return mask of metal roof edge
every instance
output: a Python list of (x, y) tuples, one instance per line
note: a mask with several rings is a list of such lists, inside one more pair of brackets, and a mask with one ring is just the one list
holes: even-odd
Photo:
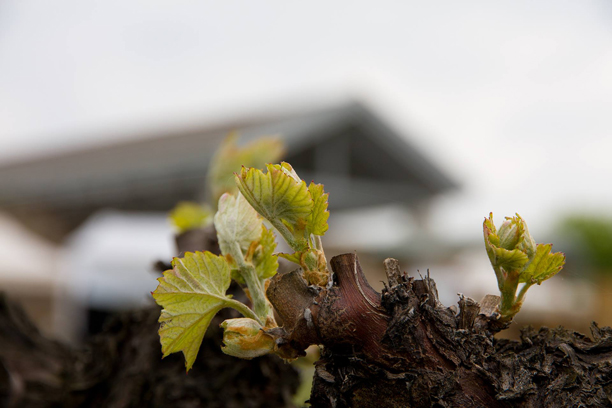
[(429, 185), (435, 185), (438, 191), (458, 189), (460, 186), (457, 182), (448, 176), (428, 158), (417, 149), (415, 147), (408, 138), (402, 136), (394, 129), (380, 118), (372, 107), (360, 101), (357, 101), (350, 106), (351, 120), (364, 127), (365, 135), (385, 149), (390, 155), (394, 157), (403, 165), (408, 168), (415, 174), (422, 178)]

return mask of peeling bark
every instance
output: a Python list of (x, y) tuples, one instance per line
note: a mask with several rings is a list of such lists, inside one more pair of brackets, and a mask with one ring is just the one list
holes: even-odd
[[(488, 295), (480, 304), (469, 298), (460, 297), (458, 314), (455, 308), (447, 308), (439, 302), (435, 282), (428, 277), (417, 280), (402, 274), (396, 261), (387, 259), (384, 266), (390, 283), (380, 295), (369, 286), (354, 254), (344, 254), (330, 260), (334, 276), (327, 289), (316, 290), (307, 286), (298, 270), (273, 278), (268, 291), (272, 303), (283, 320), (283, 329), (276, 333), (278, 344), (298, 355), (311, 343), (322, 344), (322, 355), (316, 366), (311, 402), (314, 407), (563, 407), (571, 406), (602, 407), (612, 406), (612, 329), (592, 326), (593, 339), (564, 329), (524, 329), (521, 341), (497, 340), (492, 336), (509, 324), (499, 322), (496, 310), (500, 298)], [(290, 305), (279, 299), (293, 299), (295, 290), (299, 301)]]

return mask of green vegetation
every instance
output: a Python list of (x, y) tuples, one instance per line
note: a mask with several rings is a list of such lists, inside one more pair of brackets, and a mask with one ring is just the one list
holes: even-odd
[(243, 304), (232, 299), (225, 294), (230, 284), (230, 268), (226, 260), (222, 257), (214, 255), (209, 252), (186, 253), (183, 258), (174, 258), (172, 264), (174, 269), (164, 272), (163, 277), (159, 279), (159, 286), (153, 293), (154, 300), (164, 308), (159, 319), (161, 325), (159, 332), (164, 357), (172, 353), (182, 351), (185, 357), (187, 370), (191, 368), (195, 360), (204, 335), (214, 315), (223, 308), (232, 307), (255, 321), (260, 322), (260, 317)]
[[(179, 232), (203, 226), (214, 219), (221, 255), (204, 252), (188, 253), (172, 261), (172, 269), (165, 272), (152, 296), (162, 308), (159, 332), (164, 356), (181, 351), (185, 356), (187, 370), (192, 367), (204, 335), (214, 315), (223, 308), (230, 307), (241, 313), (244, 317), (225, 321), (220, 325), (224, 330), (223, 353), (248, 359), (270, 353), (288, 356), (279, 350), (272, 334), (277, 327), (272, 306), (266, 296), (267, 281), (278, 272), (278, 255), (299, 265), (308, 284), (324, 288), (328, 283), (330, 276), (321, 238), (328, 229), (328, 196), (320, 184), (306, 184), (288, 163), (267, 164), (265, 170), (244, 167), (236, 169), (239, 160), (250, 163), (261, 161), (266, 150), (275, 155), (282, 150), (270, 141), (251, 144), (243, 150), (236, 147), (234, 138), (229, 138), (213, 161), (211, 181), (212, 197), (218, 197), (217, 210), (214, 216), (197, 204), (180, 204), (170, 215)], [(483, 224), (485, 248), (496, 275), (501, 296), (499, 311), (501, 322), (509, 322), (519, 311), (529, 288), (550, 278), (560, 271), (566, 261), (563, 253), (551, 253), (552, 244), (536, 244), (521, 216), (510, 217), (497, 229), (490, 214)], [(225, 295), (231, 280), (237, 281), (252, 301), (252, 308)], [(276, 254), (275, 232), (287, 242), (294, 252), (289, 254)], [(229, 187), (223, 173), (235, 169), (232, 178), (236, 187)]]
[(234, 180), (234, 173), (239, 172), (243, 165), (259, 168), (264, 167), (266, 163), (278, 161), (285, 151), (282, 143), (278, 138), (270, 137), (262, 137), (242, 147), (237, 146), (238, 136), (235, 132), (226, 137), (210, 163), (207, 174), (207, 199), (205, 203), (187, 202), (180, 202), (170, 213), (169, 219), (179, 234), (191, 230), (205, 227), (211, 224), (221, 196), (226, 193), (234, 195), (239, 191)]
[(585, 263), (596, 271), (602, 273), (612, 273), (612, 218), (594, 215), (572, 215), (564, 219), (561, 223), (559, 230), (560, 235), (564, 236), (570, 239), (580, 252)]
[[(240, 191), (235, 195), (225, 193), (219, 198), (218, 210), (214, 217), (221, 256), (206, 252), (187, 253), (183, 258), (173, 258), (173, 269), (165, 272), (152, 296), (163, 309), (160, 319), (161, 327), (159, 332), (164, 356), (181, 350), (185, 356), (187, 369), (191, 369), (204, 335), (214, 315), (223, 308), (231, 307), (243, 314), (244, 318), (226, 320), (221, 325), (224, 329), (224, 353), (242, 358), (251, 358), (275, 351), (274, 339), (264, 331), (277, 327), (272, 308), (265, 294), (266, 283), (278, 270), (278, 260), (274, 252), (276, 244), (273, 232), (264, 226), (264, 218), (271, 224), (296, 252), (290, 255), (280, 254), (304, 267), (304, 277), (312, 284), (326, 285), (328, 278), (328, 271), (320, 237), (327, 229), (327, 196), (320, 185), (312, 184), (308, 188), (288, 163), (269, 165), (267, 174), (254, 168), (244, 169), (235, 178)], [(231, 279), (244, 286), (253, 304), (252, 309), (226, 295)]]
[(211, 210), (208, 206), (192, 202), (180, 202), (170, 213), (169, 217), (171, 222), (178, 232), (182, 233), (193, 229), (202, 228), (208, 225), (212, 222), (212, 216), (213, 214)]
[(237, 146), (237, 133), (232, 133), (225, 140), (215, 155), (211, 162), (207, 176), (208, 199), (212, 206), (216, 207), (220, 197), (225, 193), (236, 194), (237, 190), (233, 175), (234, 173), (239, 172), (242, 166), (257, 168), (263, 168), (267, 163), (279, 161), (284, 153), (284, 148), (282, 143), (278, 138), (268, 137), (260, 138), (242, 147)]
[(236, 182), (240, 191), (252, 207), (272, 225), (295, 252), (291, 254), (279, 254), (284, 258), (300, 265), (304, 271), (304, 276), (308, 283), (323, 286), (327, 284), (329, 274), (326, 260), (321, 241), (321, 237), (328, 229), (327, 220), (330, 214), (327, 210), (328, 202), (328, 194), (324, 193), (322, 185), (311, 183), (309, 187), (299, 177), (288, 163), (283, 162), (279, 165), (267, 165), (267, 173), (252, 168), (248, 169), (243, 167), (241, 173), (236, 175)]
[[(565, 257), (563, 253), (551, 253), (552, 244), (536, 244), (529, 232), (526, 223), (517, 213), (515, 217), (505, 217), (506, 221), (497, 230), (493, 222), (492, 212), (483, 224), (484, 240), (487, 253), (496, 275), (501, 296), (500, 314), (502, 319), (510, 320), (518, 313), (522, 305), (527, 290), (534, 284), (539, 284), (557, 274), (562, 268), (565, 263)], [(516, 292), (520, 283), (524, 284), (518, 294)]]

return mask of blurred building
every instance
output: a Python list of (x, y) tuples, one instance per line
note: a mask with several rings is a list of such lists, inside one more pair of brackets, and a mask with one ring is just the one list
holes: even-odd
[[(0, 289), (19, 299), (44, 331), (67, 340), (76, 340), (87, 327), (95, 333), (107, 312), (141, 306), (151, 302), (150, 293), (157, 285), (151, 265), (157, 260), (168, 260), (174, 254), (173, 233), (165, 215), (178, 201), (203, 199), (206, 186), (206, 173), (210, 159), (229, 131), (240, 130), (242, 144), (264, 135), (280, 135), (287, 148), (285, 160), (291, 163), (302, 178), (323, 183), (330, 194), (330, 229), (324, 239), (327, 256), (356, 250), (373, 286), (380, 290), (385, 279), (381, 261), (386, 257), (396, 257), (410, 274), (427, 273), (428, 267), (439, 284), (440, 298), (447, 305), (455, 304), (459, 290), (477, 300), (487, 293), (497, 293), (495, 279), (481, 244), (448, 242), (428, 229), (428, 208), (439, 195), (455, 188), (456, 184), (409, 143), (410, 135), (400, 134), (362, 104), (351, 103), (345, 105), (281, 115), (237, 119), (226, 123), (171, 129), (152, 134), (127, 135), (123, 142), (39, 157), (0, 166), (0, 253), (5, 254), (0, 269)], [(586, 282), (556, 278), (546, 284), (531, 289), (517, 324), (562, 324), (586, 332), (588, 318), (593, 316), (595, 290)]]
[(159, 134), (141, 135), (126, 135), (130, 141), (60, 154), (0, 166), (0, 209), (9, 213), (38, 234), (58, 242), (96, 211), (107, 208), (142, 211), (167, 211), (179, 200), (197, 200), (203, 196), (208, 162), (223, 139), (231, 130), (240, 130), (242, 143), (264, 135), (280, 135), (285, 142), (287, 149), (286, 161), (291, 162), (302, 178), (324, 183), (333, 198), (330, 202), (330, 210), (398, 203), (412, 210), (422, 207), (438, 194), (454, 187), (454, 183), (408, 143), (409, 135), (399, 135), (362, 105), (356, 103), (332, 108), (278, 117), (273, 116), (241, 119), (218, 125), (169, 130)]
[[(63, 257), (59, 267), (53, 269), (57, 281), (65, 283), (55, 320), (64, 333), (72, 331), (64, 326), (79, 322), (78, 309), (110, 310), (142, 304), (148, 292), (156, 287), (155, 276), (148, 271), (156, 259), (168, 259), (171, 251), (171, 231), (165, 220), (165, 213), (179, 201), (203, 199), (208, 163), (222, 140), (231, 130), (240, 130), (242, 143), (264, 135), (280, 135), (288, 149), (285, 160), (291, 163), (302, 178), (323, 183), (330, 194), (330, 209), (340, 221), (344, 212), (346, 223), (351, 228), (351, 213), (367, 207), (384, 208), (397, 230), (398, 221), (406, 221), (400, 230), (417, 229), (423, 231), (427, 223), (426, 208), (437, 195), (456, 187), (454, 182), (409, 144), (409, 135), (400, 135), (367, 108), (357, 102), (346, 105), (292, 114), (245, 118), (221, 124), (169, 130), (155, 134), (127, 135), (125, 142), (66, 152), (0, 166), (0, 210), (13, 217), (32, 232), (62, 248)], [(333, 224), (336, 234), (327, 240), (336, 252), (355, 250), (352, 244), (343, 245), (342, 222)], [(373, 243), (385, 232), (370, 228), (362, 233)], [(5, 288), (12, 271), (0, 269), (0, 289)]]

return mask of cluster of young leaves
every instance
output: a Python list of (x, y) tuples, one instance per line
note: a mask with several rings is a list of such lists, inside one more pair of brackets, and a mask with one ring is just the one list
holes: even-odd
[(260, 168), (264, 167), (266, 163), (277, 162), (281, 159), (285, 151), (283, 144), (278, 138), (270, 137), (259, 138), (241, 147), (237, 146), (237, 133), (230, 133), (226, 138), (212, 160), (207, 175), (208, 199), (215, 205), (219, 202), (219, 198), (225, 193), (236, 194), (237, 190), (233, 175), (236, 172), (240, 171), (241, 166)]
[[(265, 296), (265, 281), (274, 275), (278, 268), (278, 259), (274, 253), (276, 245), (273, 232), (264, 227), (262, 218), (244, 199), (235, 186), (233, 175), (244, 164), (263, 166), (266, 162), (278, 159), (283, 151), (282, 143), (276, 138), (261, 138), (241, 148), (236, 145), (236, 134), (229, 135), (211, 162), (208, 173), (209, 196), (213, 201), (209, 204), (186, 202), (179, 203), (170, 213), (170, 219), (179, 233), (208, 226), (214, 221), (222, 256), (206, 252), (187, 253), (182, 257), (173, 258), (171, 270), (165, 272), (152, 296), (163, 309), (160, 318), (160, 337), (164, 356), (181, 351), (185, 355), (187, 371), (192, 367), (204, 335), (213, 317), (223, 308), (231, 307), (243, 314), (244, 318), (227, 320), (221, 325), (224, 329), (224, 352), (244, 358), (250, 358), (270, 352), (273, 346), (270, 337), (264, 334), (263, 329), (275, 326), (272, 310)], [(253, 310), (226, 294), (232, 279), (245, 286), (245, 290), (252, 300)], [(213, 206), (219, 208), (214, 216)]]
[[(243, 358), (252, 358), (275, 350), (274, 340), (264, 331), (276, 326), (272, 309), (265, 295), (266, 281), (274, 275), (278, 268), (278, 258), (275, 253), (276, 243), (273, 231), (265, 227), (262, 216), (269, 221), (290, 244), (295, 253), (281, 255), (303, 266), (309, 282), (325, 285), (328, 277), (327, 265), (320, 238), (327, 230), (327, 197), (322, 186), (312, 183), (309, 187), (297, 175), (289, 164), (267, 165), (268, 172), (264, 173), (256, 168), (243, 169), (234, 179), (242, 164), (260, 168), (265, 162), (276, 161), (284, 151), (279, 139), (264, 138), (240, 148), (236, 144), (236, 135), (229, 135), (211, 162), (208, 174), (208, 195), (212, 200), (212, 204), (180, 203), (171, 213), (169, 217), (180, 233), (215, 223), (221, 256), (199, 251), (172, 259), (172, 270), (165, 271), (152, 295), (162, 309), (159, 332), (164, 357), (175, 352), (184, 352), (187, 370), (192, 367), (206, 331), (213, 317), (222, 309), (228, 307), (238, 310), (245, 318), (225, 320), (221, 325), (224, 330), (224, 353)], [(252, 309), (226, 294), (232, 279), (241, 284), (252, 301)], [(213, 216), (214, 206), (218, 212)]]
[(274, 227), (294, 251), (292, 254), (278, 254), (282, 257), (300, 265), (304, 271), (304, 276), (309, 283), (324, 286), (328, 283), (329, 275), (327, 263), (320, 239), (328, 229), (327, 221), (329, 216), (328, 205), (328, 195), (324, 191), (322, 185), (312, 182), (309, 186), (300, 178), (288, 163), (283, 162), (279, 164), (267, 164), (267, 173), (255, 168), (242, 167), (241, 173), (234, 175), (239, 190), (251, 206)]
[(186, 201), (178, 203), (170, 213), (169, 218), (172, 223), (179, 233), (182, 233), (190, 230), (207, 227), (212, 221), (213, 213), (209, 206)]
[[(534, 284), (539, 284), (557, 274), (562, 268), (565, 263), (565, 255), (561, 253), (551, 253), (552, 244), (536, 244), (529, 232), (526, 223), (517, 213), (515, 217), (506, 217), (504, 222), (498, 230), (493, 223), (493, 214), (490, 213), (489, 217), (484, 219), (483, 228), (485, 245), (487, 253), (496, 275), (501, 295), (500, 313), (503, 319), (512, 319), (521, 308), (527, 290)], [(517, 296), (516, 292), (520, 283), (524, 284)]]
[[(221, 327), (225, 327), (223, 352), (243, 358), (250, 358), (270, 352), (274, 345), (261, 329), (275, 327), (272, 310), (265, 296), (265, 280), (274, 275), (279, 267), (274, 251), (276, 246), (272, 231), (266, 229), (261, 218), (249, 205), (240, 194), (233, 196), (226, 193), (220, 198), (219, 209), (214, 219), (222, 255), (218, 256), (208, 252), (189, 252), (180, 258), (174, 258), (172, 262), (173, 269), (166, 271), (160, 279), (158, 287), (152, 294), (157, 303), (163, 307), (160, 319), (161, 326), (159, 332), (164, 357), (172, 353), (182, 351), (185, 357), (187, 370), (192, 367), (205, 333), (213, 317), (223, 308), (231, 307), (243, 314), (246, 318), (226, 320)], [(232, 278), (246, 286), (253, 302), (253, 310), (226, 294)]]
[(272, 137), (260, 138), (241, 147), (237, 145), (238, 136), (235, 132), (226, 137), (222, 144), (215, 154), (210, 163), (207, 174), (207, 203), (185, 202), (179, 203), (170, 213), (169, 219), (179, 233), (208, 226), (213, 222), (213, 217), (220, 198), (225, 193), (236, 194), (238, 190), (235, 184), (233, 174), (239, 171), (242, 165), (246, 165), (261, 168), (267, 163), (278, 161), (284, 152), (283, 144), (280, 139)]
[(273, 232), (265, 227), (262, 219), (248, 203), (239, 192), (236, 197), (226, 193), (219, 199), (219, 208), (214, 221), (221, 251), (231, 268), (231, 275), (238, 283), (246, 283), (253, 302), (255, 312), (264, 319), (262, 323), (266, 324), (266, 319), (272, 315), (271, 310), (265, 297), (265, 280), (273, 276), (278, 268), (278, 260), (274, 252), (276, 245)]

